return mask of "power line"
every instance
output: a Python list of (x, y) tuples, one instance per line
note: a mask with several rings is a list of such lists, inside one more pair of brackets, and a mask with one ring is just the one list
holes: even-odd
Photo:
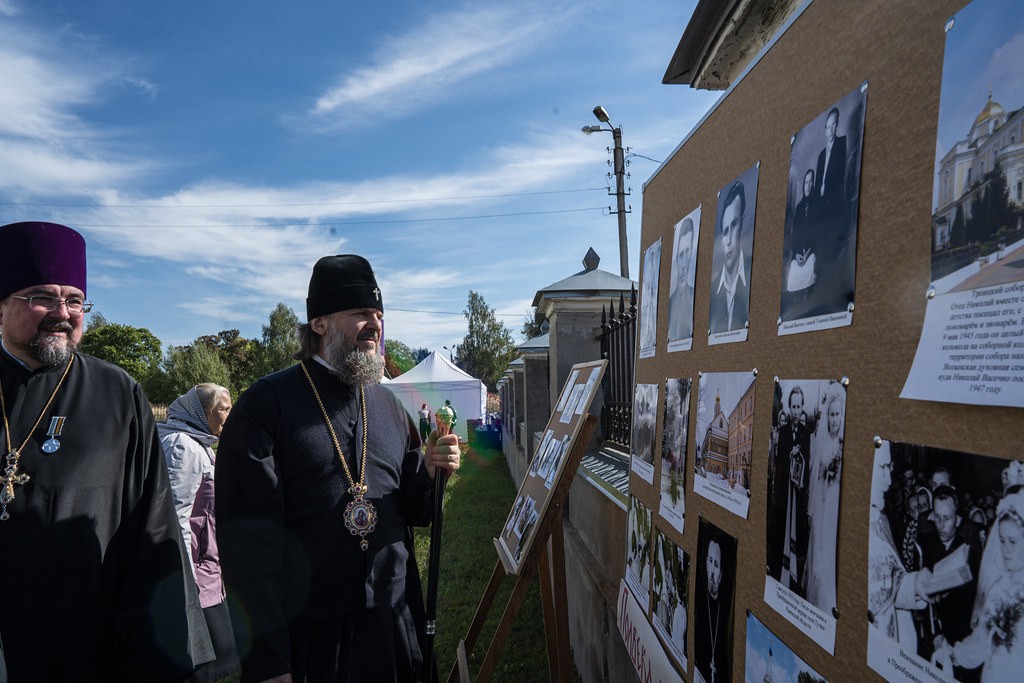
[[(387, 311), (392, 311), (418, 313), (437, 315), (452, 315), (461, 316), (465, 314), (463, 312), (435, 311), (389, 307), (388, 307)], [(504, 313), (494, 312), (494, 316), (507, 317), (512, 317), (525, 318), (528, 312), (518, 313)]]
[(593, 211), (605, 211), (607, 206), (570, 209), (480, 215), (406, 219), (390, 219), (355, 221), (334, 221), (322, 223), (271, 223), (239, 224), (229, 223), (202, 225), (196, 224), (115, 224), (103, 223), (97, 224), (75, 223), (75, 227), (92, 228), (213, 228), (226, 227), (242, 228), (269, 227), (313, 227), (328, 228), (338, 226), (350, 226), (384, 224), (455, 221), (537, 215), (558, 214)]
[(0, 206), (15, 206), (61, 208), (110, 208), (133, 209), (180, 209), (203, 208), (269, 208), (315, 206), (334, 206), (367, 205), (425, 202), (520, 197), (597, 191), (607, 189), (602, 187), (599, 188), (584, 188), (518, 193), (419, 198), (333, 202), (312, 202), (265, 204), (192, 204), (174, 205), (152, 204), (94, 204), (6, 202), (0, 202)]

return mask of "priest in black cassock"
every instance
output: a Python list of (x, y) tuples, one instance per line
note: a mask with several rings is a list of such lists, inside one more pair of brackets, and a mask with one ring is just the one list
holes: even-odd
[(53, 223), (25, 222), (0, 227), (0, 440), (0, 677), (6, 664), (8, 681), (148, 681), (179, 680), (213, 656), (170, 496), (167, 472), (149, 404), (138, 384), (120, 368), (76, 352), (87, 310), (85, 241), (75, 230)]
[(409, 682), (423, 679), (423, 604), (409, 526), (431, 523), (435, 468), (454, 472), (461, 462), (457, 436), (431, 437), (422, 457), (418, 430), (397, 399), (380, 383), (384, 363), (380, 351), (383, 311), (382, 297), (369, 262), (356, 255), (338, 255), (321, 258), (314, 267), (308, 290), (306, 324), (300, 326), (300, 363), (259, 380), (239, 398), (223, 430), (216, 464), (218, 539), (237, 644), (242, 661), (242, 682)]

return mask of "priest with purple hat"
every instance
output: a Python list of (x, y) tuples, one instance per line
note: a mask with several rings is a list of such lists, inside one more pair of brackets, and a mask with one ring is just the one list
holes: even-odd
[(213, 657), (171, 500), (167, 472), (149, 404), (138, 384), (120, 368), (75, 351), (91, 304), (87, 299), (86, 245), (82, 236), (66, 226), (43, 222), (24, 222), (0, 226), (0, 511), (0, 680), (21, 681), (181, 681), (195, 666)]

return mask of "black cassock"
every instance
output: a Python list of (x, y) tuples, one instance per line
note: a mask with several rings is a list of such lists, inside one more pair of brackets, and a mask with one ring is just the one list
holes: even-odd
[[(8, 505), (9, 519), (0, 522), (0, 640), (10, 682), (27, 681), (155, 681), (179, 679), (212, 653), (170, 497), (167, 472), (149, 404), (138, 384), (118, 367), (77, 353), (70, 372), (21, 454), (18, 471), (31, 479), (14, 487), (14, 500)], [(20, 447), (64, 372), (66, 364), (30, 371), (0, 349), (0, 372), (13, 449)], [(43, 449), (54, 417), (63, 417), (57, 450), (47, 454)]]
[(353, 478), (359, 481), (363, 439), (367, 433), (366, 498), (375, 506), (379, 519), (364, 551), (345, 527), (343, 513), (351, 500), (346, 476), (309, 383), (298, 365), (261, 379), (239, 398), (230, 415), (221, 438), (216, 467), (218, 540), (236, 639), (242, 661), (242, 682), (257, 681), (290, 672), (296, 681), (412, 681), (421, 677), (422, 597), (408, 526), (430, 524), (434, 486), (421, 464), (419, 436), (412, 421), (393, 394), (381, 385), (365, 386), (367, 429), (364, 433), (358, 387), (346, 386), (317, 361), (305, 361), (332, 423)]

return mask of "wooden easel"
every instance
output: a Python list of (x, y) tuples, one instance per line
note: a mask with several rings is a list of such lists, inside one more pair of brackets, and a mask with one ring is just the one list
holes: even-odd
[[(588, 413), (583, 423), (548, 504), (538, 524), (536, 536), (518, 574), (512, 591), (478, 672), (476, 681), (485, 682), (490, 680), (522, 604), (534, 572), (539, 570), (540, 587), (548, 656), (549, 680), (561, 683), (569, 683), (571, 672), (563, 526), (564, 503), (580, 462), (598, 420)], [(471, 682), (467, 653), (472, 651), (503, 580), (508, 575), (515, 575), (515, 565), (495, 538), (498, 559), (465, 638), (459, 642), (456, 662), (448, 678), (448, 683)]]

